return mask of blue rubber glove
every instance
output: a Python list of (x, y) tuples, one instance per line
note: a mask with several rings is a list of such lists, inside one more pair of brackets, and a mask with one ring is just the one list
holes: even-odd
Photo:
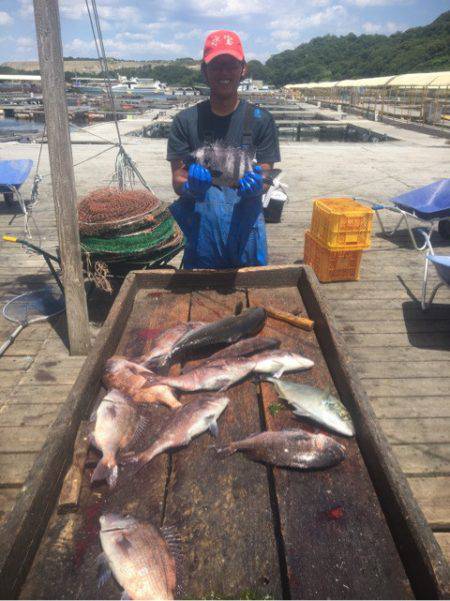
[(212, 177), (210, 171), (206, 168), (196, 163), (192, 163), (189, 168), (188, 173), (188, 179), (183, 186), (183, 195), (194, 197), (197, 200), (204, 200), (206, 193), (212, 184)]
[(238, 192), (239, 196), (243, 199), (248, 199), (258, 197), (263, 194), (263, 181), (262, 168), (258, 165), (254, 167), (253, 171), (249, 171), (244, 174), (244, 177), (239, 180)]

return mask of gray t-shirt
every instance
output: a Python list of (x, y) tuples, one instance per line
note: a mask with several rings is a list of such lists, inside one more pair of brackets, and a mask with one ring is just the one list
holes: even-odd
[[(212, 135), (212, 141), (221, 140), (226, 140), (227, 144), (237, 147), (241, 146), (247, 101), (241, 99), (239, 104), (233, 113), (224, 117), (216, 115), (212, 112), (209, 101), (187, 108), (177, 114), (173, 120), (168, 140), (167, 155), (167, 160), (186, 159), (189, 154), (203, 145), (204, 141), (200, 139), (199, 126), (199, 106), (203, 104), (206, 116), (205, 120), (208, 124), (208, 130)], [(253, 111), (252, 128), (252, 143), (256, 151), (256, 159), (258, 163), (274, 163), (280, 161), (280, 155), (277, 130), (272, 115), (266, 110), (256, 106)]]

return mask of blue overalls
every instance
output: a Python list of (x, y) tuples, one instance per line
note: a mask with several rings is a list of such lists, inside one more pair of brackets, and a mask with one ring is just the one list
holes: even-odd
[[(267, 242), (261, 197), (257, 198), (242, 200), (234, 188), (213, 186), (207, 192), (204, 200), (180, 198), (171, 205), (170, 209), (173, 216), (179, 225), (185, 237), (185, 248), (183, 260), (183, 268), (188, 269), (202, 268), (219, 269), (229, 269), (250, 266), (263, 266), (268, 264)], [(252, 109), (248, 111), (244, 121), (242, 147), (247, 146), (251, 140), (251, 120), (253, 116), (253, 105)]]

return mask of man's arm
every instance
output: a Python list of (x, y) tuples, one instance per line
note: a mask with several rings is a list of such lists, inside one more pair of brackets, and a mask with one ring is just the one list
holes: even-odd
[(170, 161), (171, 165), (172, 173), (172, 184), (174, 192), (179, 196), (181, 196), (183, 189), (183, 187), (188, 177), (188, 173), (184, 161), (180, 159), (175, 159)]

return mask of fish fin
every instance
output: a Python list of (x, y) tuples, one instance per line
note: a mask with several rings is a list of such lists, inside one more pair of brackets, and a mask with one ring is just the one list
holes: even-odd
[(110, 567), (105, 553), (101, 553), (97, 558), (96, 562), (97, 566), (97, 586), (99, 589), (105, 585), (107, 581), (111, 578), (112, 572)]
[(283, 374), (285, 370), (284, 367), (281, 367), (280, 369), (273, 374), (273, 378), (276, 379), (280, 379)]
[(97, 415), (97, 408), (95, 408), (90, 415), (89, 420), (90, 423), (94, 423), (96, 421)]
[(218, 425), (217, 426), (217, 421), (214, 421), (210, 423), (209, 428), (211, 435), (215, 437), (216, 439), (219, 434)]
[(181, 551), (182, 539), (177, 530), (174, 526), (164, 526), (160, 528), (160, 531), (169, 548), (173, 555), (175, 560), (179, 559), (181, 555)]
[(135, 446), (139, 444), (146, 433), (151, 421), (148, 416), (141, 415), (139, 418), (138, 424), (136, 428), (135, 432), (132, 438), (125, 448), (127, 450), (131, 450)]
[(233, 454), (237, 451), (237, 447), (235, 447), (232, 442), (231, 444), (221, 447), (215, 447), (216, 453), (222, 457), (226, 457), (229, 456)]
[(91, 477), (91, 483), (106, 480), (110, 488), (114, 488), (117, 482), (118, 474), (118, 465), (116, 464), (111, 467), (107, 464), (103, 457), (97, 464)]
[(132, 599), (132, 598), (129, 593), (125, 590), (123, 590), (121, 597), (121, 601), (131, 601)]

